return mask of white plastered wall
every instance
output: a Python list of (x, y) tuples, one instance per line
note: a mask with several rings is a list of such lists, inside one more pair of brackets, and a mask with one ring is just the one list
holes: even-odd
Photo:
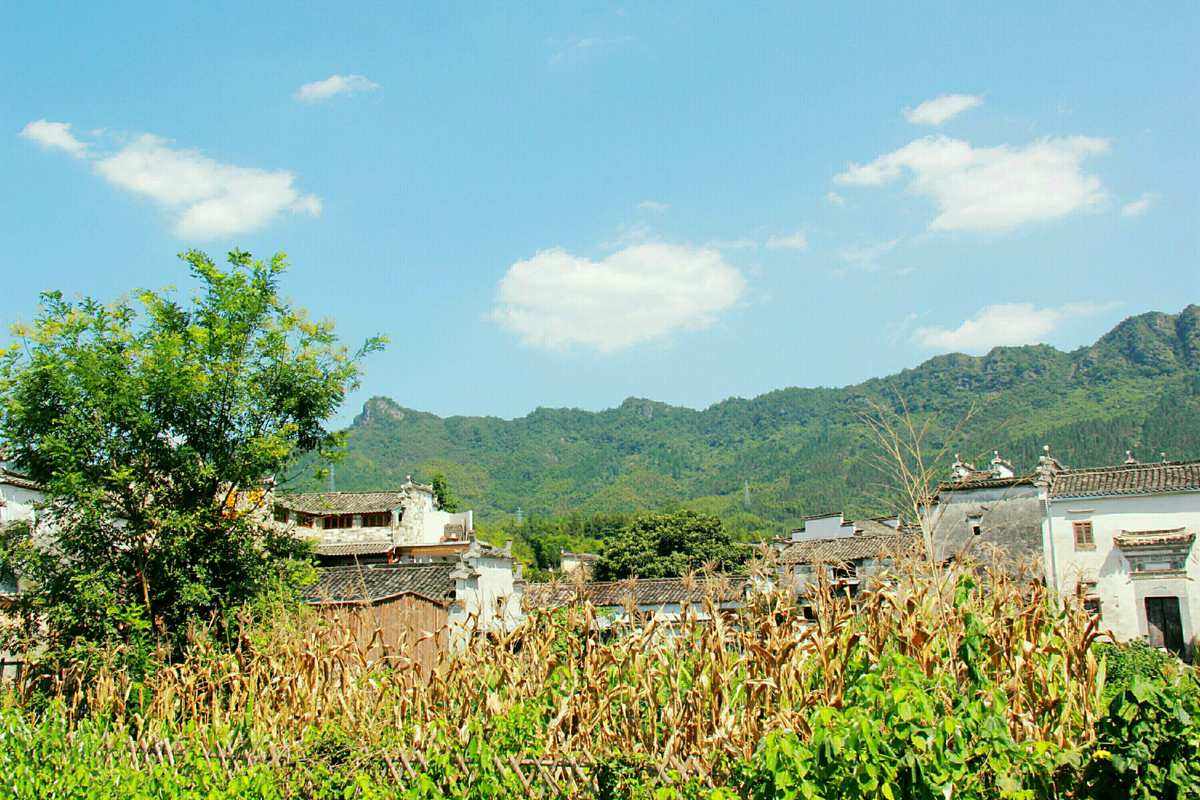
[[(1051, 500), (1046, 522), (1047, 544), (1053, 547), (1053, 560), (1047, 553), (1046, 564), (1054, 572), (1055, 584), (1065, 596), (1073, 595), (1079, 582), (1094, 581), (1100, 601), (1102, 625), (1121, 641), (1147, 636), (1145, 597), (1179, 597), (1185, 643), (1193, 641), (1200, 633), (1200, 549), (1194, 542), (1186, 559), (1184, 575), (1134, 575), (1128, 560), (1113, 540), (1123, 532), (1183, 529), (1193, 533), (1200, 532), (1200, 491), (1146, 495), (1087, 498), (1055, 498)], [(1091, 521), (1095, 548), (1076, 548), (1073, 525), (1074, 521)]]

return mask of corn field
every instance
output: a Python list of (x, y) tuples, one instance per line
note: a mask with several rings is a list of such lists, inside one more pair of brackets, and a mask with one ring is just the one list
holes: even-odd
[[(72, 765), (87, 764), (89, 787), (112, 786), (112, 796), (281, 797), (1014, 797), (1102, 797), (1104, 769), (1120, 772), (1108, 721), (1119, 698), (1109, 700), (1096, 622), (1075, 603), (1053, 604), (1033, 571), (1012, 574), (965, 563), (950, 573), (915, 558), (904, 560), (851, 599), (823, 580), (810, 589), (808, 615), (788, 593), (764, 594), (733, 615), (705, 603), (669, 626), (650, 620), (606, 628), (590, 605), (534, 614), (511, 634), (478, 636), (463, 654), (445, 655), (431, 670), (395, 651), (369, 661), (366, 646), (302, 610), (281, 608), (259, 623), (246, 622), (234, 647), (219, 647), (197, 628), (186, 660), (164, 665), (141, 683), (110, 669), (83, 677), (67, 673), (36, 697), (11, 694), (6, 701), (0, 783), (13, 779), (13, 797), (106, 796), (70, 793)], [(1163, 701), (1200, 711), (1196, 679), (1182, 667), (1161, 677)], [(1174, 797), (1197, 797), (1195, 758), (1168, 786)], [(21, 776), (63, 784), (61, 794), (23, 787)], [(40, 772), (16, 751), (35, 746), (49, 765)]]

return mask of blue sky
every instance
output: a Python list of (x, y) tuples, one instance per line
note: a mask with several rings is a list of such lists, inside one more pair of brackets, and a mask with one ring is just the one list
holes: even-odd
[(30, 318), (43, 288), (110, 298), (131, 288), (187, 284), (175, 254), (195, 245), (217, 256), (236, 246), (265, 256), (282, 248), (294, 262), (285, 290), (298, 303), (335, 320), (348, 342), (387, 333), (392, 345), (369, 360), (363, 387), (344, 414), (375, 393), (433, 412), (520, 416), (539, 406), (609, 407), (634, 394), (695, 407), (786, 386), (842, 385), (914, 365), (938, 352), (1042, 341), (1067, 349), (1091, 341), (1126, 315), (1200, 302), (1199, 8), (1194, 4), (1002, 4), (984, 12), (964, 4), (802, 8), (785, 5), (462, 5), (420, 10), (409, 5), (215, 3), (91, 6), (24, 3), (8, 8), (0, 42), (4, 102), (0, 106), (0, 325)]

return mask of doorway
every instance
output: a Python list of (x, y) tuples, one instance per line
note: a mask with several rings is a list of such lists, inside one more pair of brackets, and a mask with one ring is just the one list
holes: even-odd
[(1185, 656), (1185, 650), (1179, 597), (1145, 597), (1145, 605), (1148, 635), (1148, 643), (1152, 646), (1166, 649), (1181, 657)]

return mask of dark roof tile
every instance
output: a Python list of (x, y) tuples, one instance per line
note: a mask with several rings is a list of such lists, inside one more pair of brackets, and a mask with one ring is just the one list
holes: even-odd
[(0, 467), (0, 484), (4, 484), (35, 491), (42, 491), (43, 487), (37, 482), (25, 476)]
[(937, 487), (936, 492), (957, 491), (986, 488), (1005, 488), (1022, 485), (1032, 485), (1036, 478), (1036, 474), (1019, 475), (1010, 477), (997, 477), (989, 472), (983, 472), (965, 478), (942, 482)]
[(1166, 530), (1136, 531), (1123, 531), (1114, 538), (1114, 542), (1120, 549), (1134, 549), (1146, 547), (1179, 546), (1189, 546), (1194, 540), (1196, 535), (1181, 528)]
[(403, 492), (325, 492), (278, 495), (275, 500), (276, 505), (301, 513), (316, 514), (359, 513), (374, 513), (388, 511), (401, 507), (405, 501), (407, 495)]
[(449, 603), (454, 597), (455, 581), (452, 575), (458, 565), (454, 562), (438, 562), (430, 564), (409, 564), (366, 566), (326, 567), (317, 568), (318, 580), (304, 589), (305, 601), (314, 604), (375, 602), (406, 594), (417, 595), (441, 604)]
[(1118, 465), (1107, 467), (1064, 470), (1054, 474), (1050, 489), (1051, 497), (1090, 497), (1200, 490), (1200, 461)]
[(630, 579), (621, 581), (580, 583), (569, 581), (527, 584), (524, 596), (524, 604), (527, 609), (540, 608), (554, 608), (575, 603), (590, 603), (595, 606), (612, 607), (623, 606), (630, 602), (650, 606), (689, 603), (699, 604), (709, 597), (718, 603), (738, 602), (745, 597), (748, 580), (744, 577), (718, 575), (710, 577), (647, 579)]
[(918, 546), (921, 540), (917, 535), (890, 531), (886, 533), (866, 533), (843, 537), (795, 541), (786, 545), (779, 554), (778, 561), (783, 564), (843, 563), (863, 559), (875, 558), (881, 555), (892, 555)]
[(388, 553), (397, 546), (389, 540), (370, 540), (368, 541), (344, 542), (318, 542), (316, 546), (316, 553), (320, 556), (345, 556), (368, 555), (378, 555)]

